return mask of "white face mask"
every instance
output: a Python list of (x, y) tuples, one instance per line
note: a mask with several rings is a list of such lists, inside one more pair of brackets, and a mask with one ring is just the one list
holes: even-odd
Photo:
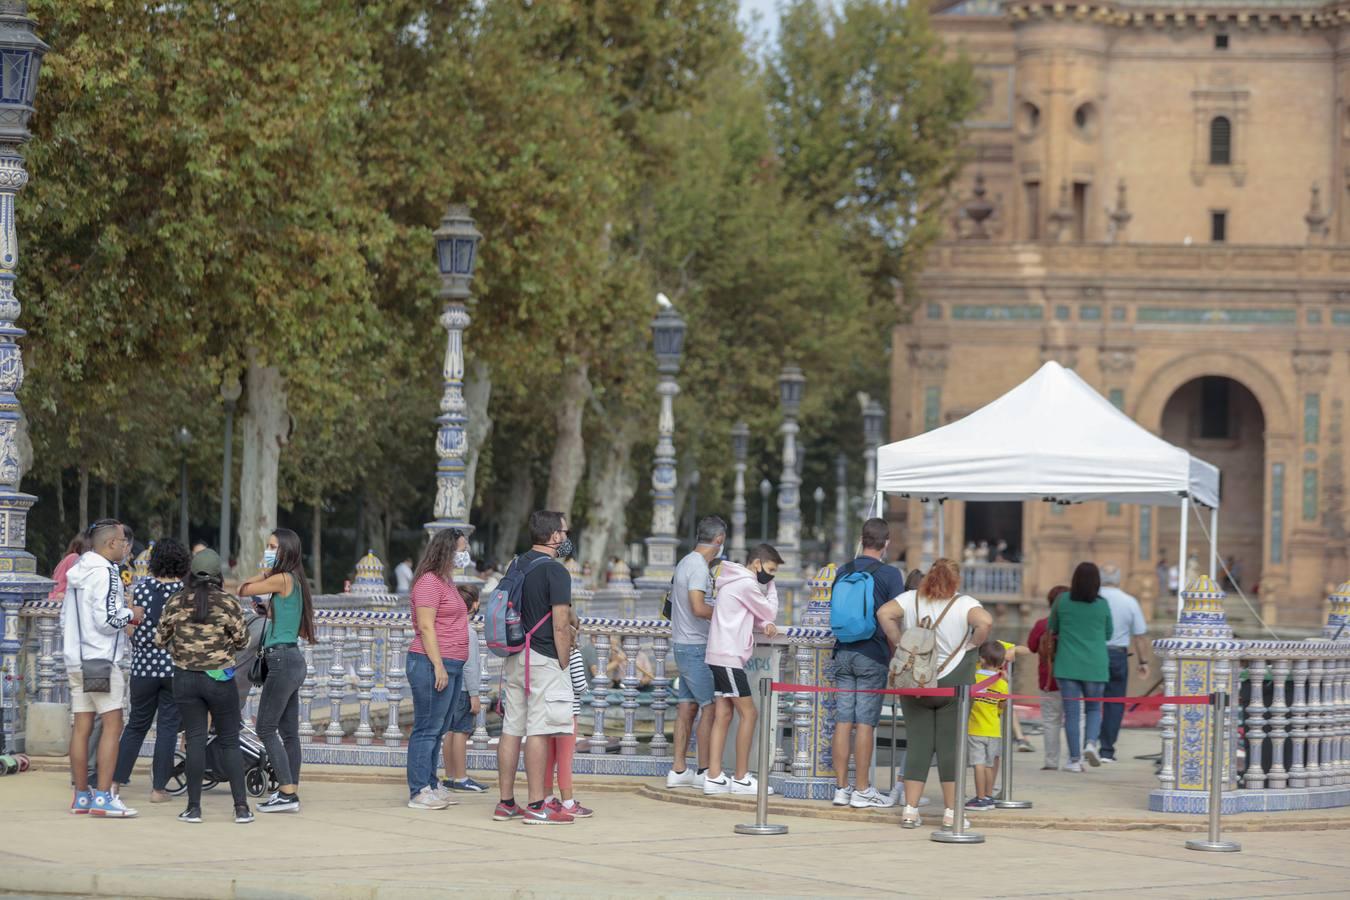
[(454, 559), (454, 564), (457, 569), (467, 569), (472, 567), (472, 558), (468, 551), (464, 550), (456, 551)]

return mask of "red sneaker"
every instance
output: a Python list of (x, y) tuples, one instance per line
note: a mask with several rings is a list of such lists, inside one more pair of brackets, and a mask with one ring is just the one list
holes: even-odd
[(563, 804), (559, 804), (562, 811), (576, 818), (588, 818), (593, 816), (593, 810), (582, 805), (574, 800), (574, 805), (570, 808)]
[(521, 808), (524, 824), (570, 824), (574, 822), (574, 816), (562, 810), (561, 805), (556, 800), (552, 803), (547, 803), (539, 809), (534, 809), (528, 806)]
[(517, 804), (508, 806), (500, 801), (496, 806), (493, 813), (493, 819), (497, 821), (506, 821), (517, 818), (521, 818), (523, 814), (522, 808)]

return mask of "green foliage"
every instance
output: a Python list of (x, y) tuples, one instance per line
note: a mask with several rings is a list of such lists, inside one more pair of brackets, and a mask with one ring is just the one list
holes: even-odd
[[(86, 465), (100, 482), (120, 482), (132, 521), (171, 513), (180, 453), (172, 432), (190, 427), (194, 522), (210, 534), (219, 484), (220, 381), (253, 353), (284, 371), (295, 430), (282, 455), (281, 496), (303, 534), (311, 504), (389, 511), (405, 544), (430, 513), (443, 350), (432, 234), (450, 201), (468, 201), (483, 234), (467, 353), (491, 368), (493, 435), (478, 464), (478, 516), (496, 508), (517, 471), (545, 478), (560, 376), (585, 362), (595, 391), (586, 414), (587, 441), (603, 447), (620, 416), (656, 431), (649, 326), (657, 290), (672, 296), (689, 325), (678, 415), (681, 462), (702, 469), (701, 509), (729, 507), (729, 425), (744, 416), (754, 431), (756, 464), (777, 480), (777, 375), (785, 361), (801, 364), (809, 380), (802, 414), (808, 485), (831, 480), (833, 455), (860, 445), (856, 390), (884, 395), (895, 291), (936, 231), (935, 213), (954, 171), (959, 125), (973, 97), (966, 66), (945, 61), (921, 9), (880, 0), (849, 0), (835, 13), (803, 0), (787, 4), (779, 46), (762, 69), (745, 51), (734, 0), (286, 0), (149, 4), (132, 0), (34, 0), (40, 33), (53, 47), (44, 66), (29, 160), (34, 179), (19, 203), (29, 379), (23, 395), (37, 454), (29, 486), (51, 504), (61, 474)], [(640, 490), (628, 523), (641, 533), (646, 492)], [(650, 452), (641, 446), (633, 456), (645, 482)]]

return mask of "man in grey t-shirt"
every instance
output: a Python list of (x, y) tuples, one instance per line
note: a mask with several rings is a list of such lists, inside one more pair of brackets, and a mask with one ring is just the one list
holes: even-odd
[[(710, 621), (712, 616), (712, 580), (709, 567), (722, 553), (727, 531), (726, 523), (718, 516), (707, 516), (698, 523), (695, 549), (681, 560), (676, 569), (671, 590), (672, 645), (679, 676), (672, 768), (667, 777), (667, 788), (702, 788), (704, 772), (708, 766), (713, 720), (709, 710), (715, 695), (712, 674), (705, 661)], [(701, 709), (709, 709), (699, 719), (697, 730), (698, 771), (686, 769), (685, 760), (690, 735), (694, 728), (695, 718)]]

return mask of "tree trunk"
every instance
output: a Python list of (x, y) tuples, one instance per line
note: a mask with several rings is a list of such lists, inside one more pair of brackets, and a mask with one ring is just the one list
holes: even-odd
[(365, 504), (365, 533), (361, 556), (367, 551), (372, 552), (386, 567), (386, 571), (392, 571), (393, 561), (389, 559), (388, 545), (389, 523), (390, 518), (383, 500), (374, 500), (367, 498)]
[(311, 549), (313, 593), (319, 594), (323, 593), (322, 577), (322, 498), (317, 498), (313, 501)]
[(590, 501), (585, 532), (582, 536), (579, 561), (584, 565), (589, 564), (596, 573), (604, 573), (607, 560), (614, 555), (626, 559), (626, 510), (637, 489), (637, 473), (633, 465), (632, 452), (640, 431), (640, 419), (629, 414), (611, 418), (615, 429), (603, 441), (593, 441), (589, 468), (588, 491)]
[(21, 408), (15, 430), (15, 455), (18, 468), (18, 475), (16, 481), (16, 488), (18, 487), (26, 473), (31, 470), (34, 462), (34, 452), (29, 430), (29, 421)]
[(88, 508), (89, 496), (89, 471), (87, 467), (82, 465), (79, 469), (79, 489), (78, 502), (79, 526), (81, 533), (89, 527), (89, 512)]
[(58, 469), (56, 476), (55, 490), (58, 515), (58, 519), (63, 532), (63, 539), (68, 539), (64, 533), (66, 525), (66, 510), (64, 504), (64, 469)]
[(546, 508), (564, 513), (569, 519), (577, 488), (585, 469), (585, 451), (582, 428), (585, 407), (590, 399), (591, 389), (587, 364), (583, 363), (564, 375), (562, 395), (556, 410), (556, 442), (551, 459)]
[(534, 501), (534, 487), (527, 463), (521, 469), (515, 472), (507, 494), (501, 505), (499, 514), (496, 518), (497, 524), (496, 540), (492, 560), (502, 569), (516, 553), (520, 533), (525, 524)]
[(475, 360), (468, 366), (463, 391), (467, 409), (468, 422), (466, 430), (466, 481), (465, 492), (466, 508), (472, 512), (475, 492), (476, 470), (481, 450), (489, 438), (492, 430), (492, 421), (489, 414), (489, 405), (492, 387), (490, 367), (480, 358)]
[(289, 417), (284, 378), (276, 367), (259, 365), (251, 353), (245, 375), (245, 412), (242, 418), (242, 449), (238, 535), (240, 543), (237, 571), (244, 578), (257, 571), (267, 538), (277, 526), (277, 485), (280, 454), (289, 437)]
[(108, 514), (108, 486), (106, 481), (100, 483), (99, 519), (107, 518)]

